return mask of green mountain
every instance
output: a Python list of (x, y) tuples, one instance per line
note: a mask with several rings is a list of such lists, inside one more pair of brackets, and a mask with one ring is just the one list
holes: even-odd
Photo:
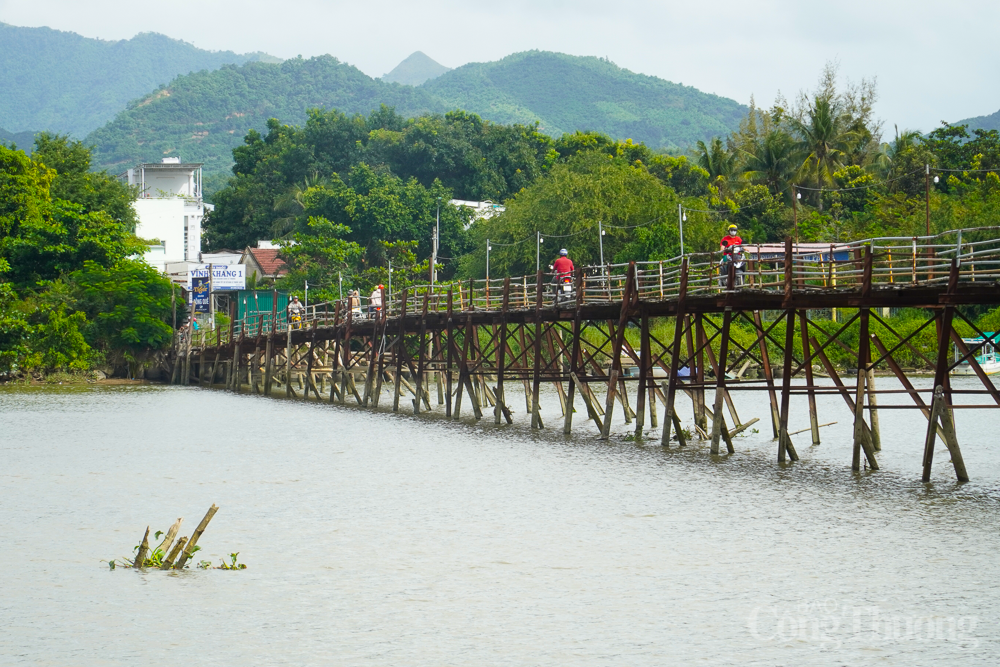
[(975, 129), (992, 130), (1000, 130), (1000, 110), (993, 114), (965, 119), (951, 124), (954, 125), (967, 125), (970, 132)]
[(391, 71), (380, 78), (384, 81), (414, 86), (421, 85), (427, 81), (438, 77), (452, 69), (438, 63), (422, 52), (416, 51), (400, 63)]
[(132, 100), (170, 81), (180, 74), (256, 60), (277, 60), (263, 53), (245, 54), (204, 51), (184, 42), (153, 33), (142, 33), (129, 40), (111, 41), (87, 38), (77, 34), (44, 28), (18, 27), (0, 23), (0, 119), (0, 126), (14, 132), (45, 129), (56, 132), (82, 136), (112, 119)]
[(502, 124), (539, 122), (546, 133), (556, 136), (577, 130), (602, 132), (616, 139), (642, 141), (652, 148), (686, 148), (698, 140), (726, 134), (736, 127), (747, 109), (737, 102), (652, 77), (635, 74), (601, 59), (528, 51), (493, 63), (466, 65), (417, 87), (376, 80), (331, 56), (289, 60), (279, 64), (253, 62), (185, 75), (131, 103), (112, 122), (88, 135), (86, 142), (96, 145), (93, 165), (118, 172), (141, 161), (158, 161), (165, 156), (180, 156), (184, 161), (204, 162), (206, 178), (223, 179), (232, 163), (231, 153), (251, 128), (263, 131), (270, 117), (287, 124), (303, 124), (309, 108), (320, 107), (364, 115), (384, 104), (406, 117), (461, 108)]
[(618, 139), (630, 138), (654, 148), (684, 148), (698, 141), (725, 134), (735, 129), (748, 108), (732, 100), (701, 92), (695, 88), (632, 72), (597, 57), (579, 57), (549, 52), (531, 51), (512, 55), (495, 62), (469, 64), (452, 70), (420, 86), (443, 100), (448, 107), (462, 108), (501, 123), (525, 123), (538, 121), (542, 130), (551, 135), (582, 130), (600, 131)]
[(19, 150), (23, 150), (30, 154), (32, 151), (35, 131), (28, 131), (12, 133), (0, 128), (0, 144), (7, 146), (15, 145)]
[(241, 66), (227, 65), (215, 71), (204, 71), (179, 77), (168, 85), (133, 102), (110, 123), (87, 136), (86, 143), (95, 144), (94, 165), (114, 171), (121, 171), (139, 162), (158, 162), (163, 156), (180, 156), (185, 162), (204, 162), (207, 175), (227, 172), (232, 162), (231, 150), (240, 144), (249, 129), (264, 130), (267, 120), (273, 117), (286, 124), (303, 124), (309, 108), (337, 109), (347, 114), (368, 113), (383, 104), (395, 107), (400, 114), (409, 115), (445, 111), (445, 105), (422, 89), (374, 80), (357, 69), (329, 55), (306, 60), (294, 59), (278, 64), (252, 62)]

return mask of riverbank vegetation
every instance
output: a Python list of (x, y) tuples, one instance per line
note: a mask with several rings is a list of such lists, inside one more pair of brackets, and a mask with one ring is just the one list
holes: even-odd
[(32, 156), (0, 146), (0, 379), (61, 372), (82, 373), (95, 368), (130, 376), (173, 338), (167, 320), (171, 313), (172, 284), (139, 258), (146, 245), (135, 236), (134, 191), (104, 172), (90, 172), (90, 150), (64, 136), (43, 133), (37, 136)]

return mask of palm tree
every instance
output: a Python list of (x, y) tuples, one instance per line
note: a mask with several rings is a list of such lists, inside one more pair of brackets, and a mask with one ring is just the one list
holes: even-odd
[(697, 141), (696, 164), (708, 172), (712, 183), (721, 188), (725, 187), (730, 178), (734, 174), (736, 165), (736, 155), (728, 151), (720, 138), (714, 137), (708, 146), (701, 140)]
[(772, 129), (761, 138), (754, 141), (743, 155), (743, 177), (754, 183), (766, 185), (773, 195), (785, 191), (788, 182), (796, 171), (796, 153), (794, 141), (787, 133), (779, 129)]
[(278, 215), (272, 223), (272, 232), (276, 238), (283, 238), (294, 230), (295, 223), (298, 217), (305, 209), (306, 204), (303, 197), (308, 189), (327, 184), (329, 180), (321, 176), (317, 171), (310, 176), (306, 176), (301, 183), (292, 184), (283, 194), (276, 198), (273, 208)]
[(873, 165), (879, 176), (887, 180), (894, 180), (898, 176), (899, 158), (906, 152), (914, 148), (921, 135), (916, 131), (904, 130), (901, 134), (897, 126), (895, 126), (895, 139), (890, 143), (882, 143), (873, 161)]
[[(838, 105), (828, 97), (815, 97), (811, 107), (806, 110), (804, 119), (788, 119), (792, 130), (799, 137), (796, 147), (805, 157), (799, 170), (799, 176), (814, 181), (821, 191), (825, 184), (833, 182), (832, 173), (843, 166), (844, 159), (858, 139), (857, 133), (851, 129), (851, 119), (848, 114), (842, 112)], [(818, 196), (819, 209), (822, 210), (822, 195)]]

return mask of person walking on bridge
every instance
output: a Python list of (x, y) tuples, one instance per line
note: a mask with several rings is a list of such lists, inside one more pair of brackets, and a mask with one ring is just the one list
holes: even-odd
[(373, 318), (380, 313), (382, 306), (382, 292), (383, 286), (378, 284), (369, 297), (369, 317)]

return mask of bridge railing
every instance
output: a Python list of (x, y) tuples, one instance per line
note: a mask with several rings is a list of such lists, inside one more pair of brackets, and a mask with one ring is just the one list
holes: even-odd
[[(948, 281), (952, 261), (956, 260), (959, 282), (1000, 281), (1000, 225), (948, 231), (928, 236), (906, 237), (881, 237), (842, 243), (786, 245), (744, 244), (745, 264), (738, 289), (783, 291), (788, 287), (799, 291), (859, 290), (867, 275), (872, 286), (887, 285), (941, 284)], [(507, 307), (511, 310), (531, 310), (537, 306), (550, 307), (556, 304), (556, 273), (549, 271), (542, 273), (541, 289), (536, 275), (481, 279), (414, 286), (405, 291), (407, 314), (422, 314), (425, 297), (429, 313), (445, 313), (448, 308), (448, 291), (452, 293), (452, 311), (486, 310), (497, 311), (503, 307), (504, 287), (508, 280)], [(722, 253), (717, 251), (635, 263), (634, 287), (640, 299), (648, 301), (675, 299), (679, 293), (683, 260), (687, 260), (687, 293), (694, 296), (720, 293), (728, 288), (728, 279), (722, 261)], [(586, 304), (620, 302), (624, 296), (630, 268), (628, 263), (609, 264), (583, 267), (579, 285), (574, 278), (573, 300)], [(310, 305), (300, 328), (344, 323), (349, 315), (357, 321), (369, 320), (368, 297), (361, 297), (356, 304), (346, 300)], [(232, 323), (232, 338), (254, 338), (288, 330), (283, 317), (273, 318), (271, 313), (254, 313)], [(193, 344), (209, 345), (230, 342), (230, 329), (219, 331), (202, 330), (194, 334)], [(387, 315), (396, 316), (402, 312), (404, 292), (400, 291), (386, 298)]]

